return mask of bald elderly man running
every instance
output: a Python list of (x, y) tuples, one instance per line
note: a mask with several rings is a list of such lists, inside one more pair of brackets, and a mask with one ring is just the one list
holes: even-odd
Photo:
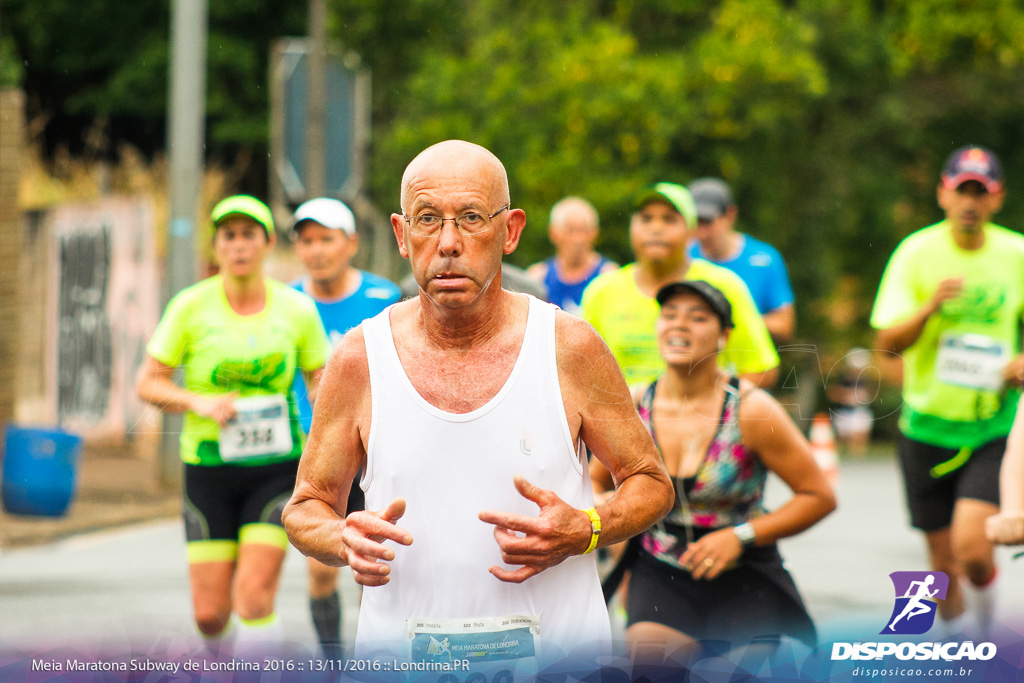
[[(364, 590), (356, 640), (357, 657), (390, 657), (422, 668), (470, 659), (474, 666), (529, 671), (554, 654), (607, 645), (611, 633), (592, 551), (642, 532), (672, 507), (673, 489), (650, 437), (633, 408), (627, 386), (607, 346), (588, 324), (530, 296), (501, 289), (501, 257), (514, 251), (525, 226), (525, 212), (511, 207), (506, 173), (500, 161), (486, 149), (463, 141), (444, 141), (425, 150), (405, 170), (401, 192), (402, 213), (391, 217), (400, 253), (410, 260), (420, 296), (394, 305), (347, 334), (327, 365), (293, 496), (283, 515), (290, 539), (301, 551), (329, 565), (349, 565)], [(618, 485), (614, 496), (595, 510), (583, 444), (611, 471)], [(364, 461), (366, 509), (344, 517), (349, 488)]]

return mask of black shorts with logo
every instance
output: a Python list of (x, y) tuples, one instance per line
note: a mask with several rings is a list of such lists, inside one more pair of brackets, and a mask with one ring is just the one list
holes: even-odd
[(898, 454), (912, 526), (925, 532), (936, 531), (950, 526), (956, 501), (964, 497), (999, 505), (999, 471), (1006, 445), (1006, 436), (986, 443), (974, 449), (964, 464), (944, 474), (934, 475), (932, 469), (953, 459), (960, 453), (959, 449), (944, 448), (916, 441), (901, 434), (898, 444)]

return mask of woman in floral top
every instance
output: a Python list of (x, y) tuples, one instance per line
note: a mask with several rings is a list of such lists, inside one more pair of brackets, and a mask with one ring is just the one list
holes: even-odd
[[(807, 529), (835, 508), (834, 494), (812, 457), (810, 445), (774, 398), (719, 369), (716, 358), (732, 327), (730, 304), (720, 290), (703, 281), (682, 281), (665, 286), (655, 295), (662, 309), (657, 325), (658, 348), (667, 365), (665, 373), (643, 393), (637, 408), (650, 430), (676, 486), (677, 501), (670, 514), (636, 540), (627, 603), (629, 623), (626, 635), (632, 652), (640, 656), (647, 652), (672, 653), (681, 660), (697, 652), (699, 640), (729, 641), (733, 646), (746, 646), (754, 639), (773, 648), (782, 634), (813, 644), (816, 633), (790, 574), (784, 569), (775, 541)], [(770, 513), (761, 505), (767, 472), (773, 471), (793, 490), (792, 499)], [(591, 467), (596, 488), (611, 489), (610, 475), (596, 461)]]

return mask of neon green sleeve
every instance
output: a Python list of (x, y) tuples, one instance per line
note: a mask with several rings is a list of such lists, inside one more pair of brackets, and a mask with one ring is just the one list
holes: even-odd
[(171, 299), (152, 336), (146, 347), (147, 353), (156, 360), (169, 366), (174, 367), (181, 365), (187, 352), (190, 340), (188, 334), (189, 326), (190, 290), (186, 289), (180, 292)]
[(585, 288), (581, 300), (579, 313), (582, 318), (593, 326), (600, 334), (598, 315), (601, 310), (598, 300), (602, 287), (600, 282), (596, 288), (594, 285), (601, 276), (600, 275), (597, 279)]
[(780, 361), (770, 335), (746, 285), (737, 276), (735, 282), (730, 280), (728, 285), (722, 288), (731, 304), (734, 327), (724, 350), (720, 355), (720, 361), (726, 367), (734, 367), (738, 374), (759, 373), (777, 367)]
[(912, 281), (912, 270), (910, 260), (906, 255), (910, 251), (904, 247), (905, 242), (899, 246), (892, 255), (883, 274), (870, 319), (871, 326), (876, 329), (886, 329), (906, 320), (920, 307), (921, 303), (915, 295), (916, 288)]
[(307, 306), (303, 306), (301, 314), (301, 328), (302, 332), (298, 347), (297, 365), (299, 369), (311, 372), (318, 370), (325, 364), (331, 354), (331, 345), (323, 324), (313, 301), (309, 298)]

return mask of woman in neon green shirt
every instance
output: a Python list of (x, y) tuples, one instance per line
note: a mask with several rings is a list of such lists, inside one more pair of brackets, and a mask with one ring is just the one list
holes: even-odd
[[(287, 543), (279, 514), (291, 492), (304, 441), (291, 388), (295, 372), (302, 370), (312, 393), (317, 372), (329, 355), (329, 343), (313, 301), (300, 292), (264, 276), (263, 263), (275, 244), (272, 215), (262, 201), (240, 194), (221, 201), (212, 211), (214, 253), (221, 272), (179, 292), (170, 302), (147, 347), (147, 355), (136, 384), (140, 397), (167, 412), (185, 412), (180, 451), (185, 464), (184, 512), (194, 613), (199, 631), (215, 649), (228, 651), (233, 612), (239, 616), (236, 650), (244, 655), (248, 642), (280, 640), (280, 624), (274, 612), (274, 600)], [(172, 379), (175, 367), (184, 368), (184, 387), (177, 386)]]

